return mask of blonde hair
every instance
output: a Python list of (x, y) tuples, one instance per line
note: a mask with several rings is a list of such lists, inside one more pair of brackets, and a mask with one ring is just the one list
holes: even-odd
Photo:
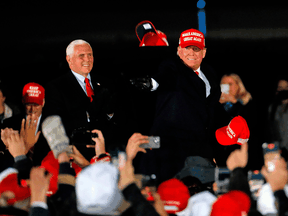
[(252, 100), (252, 98), (251, 94), (247, 91), (240, 77), (238, 77), (240, 76), (234, 73), (230, 73), (232, 74), (227, 74), (223, 76), (221, 80), (225, 77), (230, 77), (235, 81), (239, 88), (236, 98), (237, 99), (243, 100), (242, 101), (244, 106), (245, 105), (251, 100)]

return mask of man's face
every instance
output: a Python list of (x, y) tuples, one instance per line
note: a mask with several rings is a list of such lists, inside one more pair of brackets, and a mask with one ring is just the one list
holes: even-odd
[(199, 48), (195, 46), (188, 46), (184, 48), (181, 48), (179, 45), (178, 50), (178, 54), (180, 58), (184, 63), (186, 65), (191, 68), (195, 71), (196, 70), (200, 67), (202, 60), (205, 57), (206, 53), (206, 48), (205, 48), (202, 50)]
[(43, 105), (35, 104), (36, 103), (30, 104), (25, 104), (26, 115), (30, 115), (34, 114), (38, 117), (42, 114), (42, 110), (44, 106), (45, 102), (43, 100)]
[(91, 47), (87, 44), (82, 44), (80, 45), (76, 45), (74, 48), (74, 54), (73, 52), (72, 56), (66, 56), (66, 59), (69, 65), (70, 69), (79, 74), (85, 77), (89, 74), (92, 69), (94, 60), (93, 55), (93, 53)]

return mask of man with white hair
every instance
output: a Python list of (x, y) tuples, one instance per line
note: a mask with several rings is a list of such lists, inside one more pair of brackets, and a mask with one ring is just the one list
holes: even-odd
[(100, 82), (98, 77), (96, 77), (97, 73), (90, 73), (93, 67), (94, 60), (92, 48), (89, 43), (81, 39), (72, 41), (67, 47), (66, 52), (66, 59), (70, 69), (70, 71), (48, 83), (46, 89), (46, 99), (47, 111), (49, 115), (56, 114), (61, 116), (65, 129), (69, 137), (71, 137), (72, 131), (82, 128), (82, 129), (89, 130), (94, 128), (101, 129), (106, 136), (110, 137), (104, 133), (111, 130), (113, 125), (114, 103), (114, 95), (111, 94), (111, 88), (112, 84), (110, 79), (108, 83)]

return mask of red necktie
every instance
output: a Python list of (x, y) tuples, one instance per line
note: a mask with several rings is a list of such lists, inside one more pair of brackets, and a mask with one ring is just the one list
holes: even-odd
[(198, 71), (193, 71), (198, 75), (199, 77), (199, 72)]
[(91, 86), (88, 78), (85, 78), (86, 88), (87, 95), (90, 99), (90, 102), (94, 101), (93, 100), (92, 95), (93, 97), (94, 93), (93, 90)]

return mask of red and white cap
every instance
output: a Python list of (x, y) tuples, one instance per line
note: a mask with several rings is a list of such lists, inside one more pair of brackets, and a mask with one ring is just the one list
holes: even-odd
[(135, 27), (136, 34), (140, 42), (139, 47), (146, 46), (169, 46), (167, 39), (167, 36), (162, 32), (156, 29), (152, 23), (152, 22), (146, 20), (137, 24), (136, 29)]
[(7, 204), (9, 205), (13, 205), (17, 203), (18, 202), (23, 201), (29, 198), (30, 198), (30, 188), (20, 186), (18, 183), (18, 171), (14, 168), (7, 168), (7, 169), (1, 172), (0, 175), (0, 194), (9, 191), (13, 193), (14, 197), (7, 200)]
[(45, 92), (44, 88), (40, 85), (36, 83), (31, 82), (31, 83), (26, 84), (23, 89), (22, 96), (23, 103), (26, 104), (35, 103), (39, 105), (43, 105), (43, 103), (45, 96)]
[(202, 32), (195, 29), (189, 29), (184, 31), (183, 31), (180, 36), (179, 41), (179, 46), (182, 48), (184, 48), (188, 46), (195, 46), (203, 50), (205, 46), (205, 40), (204, 35)]
[(188, 201), (190, 197), (189, 189), (188, 188), (184, 183), (179, 180), (175, 178), (172, 178), (161, 183), (158, 188), (157, 192), (160, 196), (161, 199), (164, 203), (164, 207), (165, 211), (169, 214), (174, 214), (183, 210), (187, 207)]
[(215, 135), (216, 133), (216, 138), (218, 142), (222, 145), (230, 145), (237, 144), (241, 145), (246, 142), (248, 142), (250, 135), (250, 131), (246, 121), (243, 117), (239, 116), (235, 116), (230, 122), (227, 126), (217, 129)]

